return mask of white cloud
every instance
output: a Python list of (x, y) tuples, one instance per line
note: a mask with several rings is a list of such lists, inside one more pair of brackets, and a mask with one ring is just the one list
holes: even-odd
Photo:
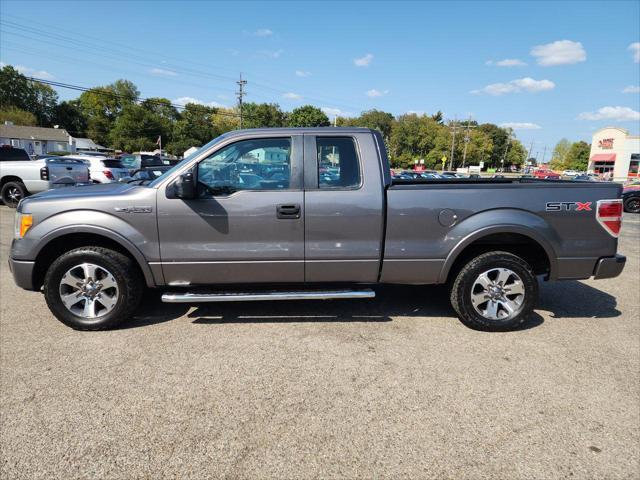
[(531, 55), (537, 58), (537, 63), (542, 66), (552, 66), (578, 63), (586, 60), (586, 52), (581, 43), (568, 40), (561, 40), (547, 44), (535, 46), (531, 49)]
[(640, 86), (626, 86), (622, 91), (622, 93), (640, 93)]
[(284, 98), (292, 100), (300, 100), (303, 98), (302, 95), (291, 92), (289, 92), (282, 95), (283, 97)]
[(490, 60), (484, 63), (487, 65), (493, 65), (501, 67), (515, 67), (524, 66), (528, 65), (524, 62), (518, 59), (502, 59), (504, 60), (494, 61)]
[(380, 91), (376, 89), (371, 89), (366, 92), (366, 93), (367, 96), (372, 97), (380, 97), (389, 93), (389, 90)]
[(418, 116), (422, 116), (425, 115), (426, 112), (421, 110), (416, 111), (414, 110), (410, 110), (404, 113), (407, 114), (414, 114)]
[(534, 123), (526, 122), (507, 122), (499, 125), (500, 127), (505, 128), (509, 128), (513, 130), (533, 130), (543, 128), (539, 125)]
[(640, 112), (634, 110), (628, 107), (614, 106), (607, 106), (599, 109), (595, 112), (584, 112), (578, 115), (578, 120), (605, 120), (628, 121), (640, 121)]
[(171, 103), (184, 106), (190, 103), (202, 105), (212, 107), (224, 107), (224, 105), (214, 101), (208, 102), (192, 97), (187, 96), (183, 96), (175, 99)]
[(269, 50), (261, 50), (257, 52), (257, 56), (260, 58), (267, 59), (278, 59), (284, 52), (283, 48), (275, 51)]
[(311, 72), (302, 70), (296, 70), (295, 73), (296, 76), (301, 77), (306, 77), (311, 76)]
[(263, 37), (265, 37), (273, 35), (273, 31), (267, 28), (260, 28), (262, 29), (258, 29), (255, 31), (253, 33), (254, 36)]
[(549, 80), (536, 80), (529, 77), (524, 77), (526, 78), (516, 79), (506, 83), (498, 83), (487, 85), (481, 89), (470, 91), (474, 94), (479, 94), (483, 93), (494, 96), (498, 96), (510, 93), (518, 93), (523, 92), (535, 93), (548, 90), (555, 88), (555, 84)]
[(348, 117), (353, 116), (353, 113), (340, 110), (341, 109), (330, 107), (321, 107), (322, 111), (329, 116), (334, 117), (332, 116)]
[[(28, 67), (21, 65), (13, 65), (13, 68), (23, 75), (44, 80), (51, 80), (55, 78), (53, 75), (48, 72), (43, 70), (39, 70)], [(9, 65), (3, 62), (0, 62), (0, 68)]]
[(631, 50), (633, 53), (633, 58), (635, 63), (640, 63), (640, 42), (634, 42), (628, 46), (628, 50)]
[(150, 74), (161, 76), (177, 76), (177, 74), (175, 71), (164, 69), (158, 68), (154, 68), (150, 70)]
[(360, 67), (368, 67), (372, 61), (374, 57), (372, 53), (368, 53), (363, 57), (354, 59), (353, 61), (355, 66)]

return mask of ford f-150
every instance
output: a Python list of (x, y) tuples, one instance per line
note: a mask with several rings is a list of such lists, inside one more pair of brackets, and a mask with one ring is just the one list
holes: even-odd
[(471, 178), (393, 179), (382, 136), (377, 131), (361, 128), (237, 130), (221, 135), (149, 184), (108, 184), (48, 191), (22, 200), (18, 206), (10, 264), (16, 284), (28, 290), (42, 290), (50, 310), (60, 320), (75, 329), (92, 330), (111, 328), (133, 315), (145, 287), (163, 289), (162, 301), (187, 303), (258, 300), (368, 298), (375, 295), (374, 284), (449, 284), (451, 304), (461, 321), (474, 328), (492, 330), (516, 329), (532, 313), (538, 293), (538, 281), (613, 277), (621, 273), (626, 257), (617, 254), (617, 239), (621, 226), (621, 187), (613, 183)]

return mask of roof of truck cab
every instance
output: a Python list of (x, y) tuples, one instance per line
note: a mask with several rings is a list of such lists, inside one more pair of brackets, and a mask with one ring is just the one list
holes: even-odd
[(356, 133), (369, 133), (373, 131), (369, 128), (359, 127), (283, 127), (281, 128), (260, 128), (236, 130), (227, 132), (222, 135), (226, 137), (239, 136), (243, 136), (249, 134), (268, 134), (272, 133), (277, 134), (291, 134), (291, 135), (304, 133), (311, 134), (319, 134), (334, 133), (338, 132), (347, 134)]

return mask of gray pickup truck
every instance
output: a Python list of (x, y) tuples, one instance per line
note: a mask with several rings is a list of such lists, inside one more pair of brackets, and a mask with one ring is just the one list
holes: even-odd
[(451, 304), (462, 322), (476, 329), (501, 330), (517, 328), (535, 308), (539, 276), (547, 280), (606, 278), (620, 275), (626, 258), (617, 254), (617, 239), (621, 226), (621, 186), (609, 183), (524, 179), (393, 179), (382, 138), (379, 132), (361, 128), (246, 129), (223, 134), (149, 184), (109, 184), (49, 191), (20, 201), (9, 263), (16, 283), (26, 290), (42, 290), (49, 308), (60, 321), (76, 329), (95, 330), (113, 327), (134, 314), (145, 287), (163, 289), (162, 301), (188, 303), (263, 300), (373, 298), (375, 284), (449, 284)]

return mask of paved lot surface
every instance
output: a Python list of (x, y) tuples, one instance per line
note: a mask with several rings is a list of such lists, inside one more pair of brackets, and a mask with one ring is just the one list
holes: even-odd
[(0, 334), (1, 478), (343, 478), (450, 478), (543, 479), (560, 478), (640, 478), (640, 325), (639, 298), (640, 218), (627, 217), (619, 250), (630, 257), (624, 275), (614, 280), (543, 284), (538, 312), (526, 329), (511, 333), (482, 333), (467, 329), (454, 318), (442, 288), (382, 288), (376, 301), (231, 304), (198, 308), (164, 306), (151, 296), (137, 319), (116, 332), (82, 333), (66, 328), (49, 314), (41, 294), (21, 291), (13, 285), (6, 263), (12, 228), (12, 211), (0, 206)]

